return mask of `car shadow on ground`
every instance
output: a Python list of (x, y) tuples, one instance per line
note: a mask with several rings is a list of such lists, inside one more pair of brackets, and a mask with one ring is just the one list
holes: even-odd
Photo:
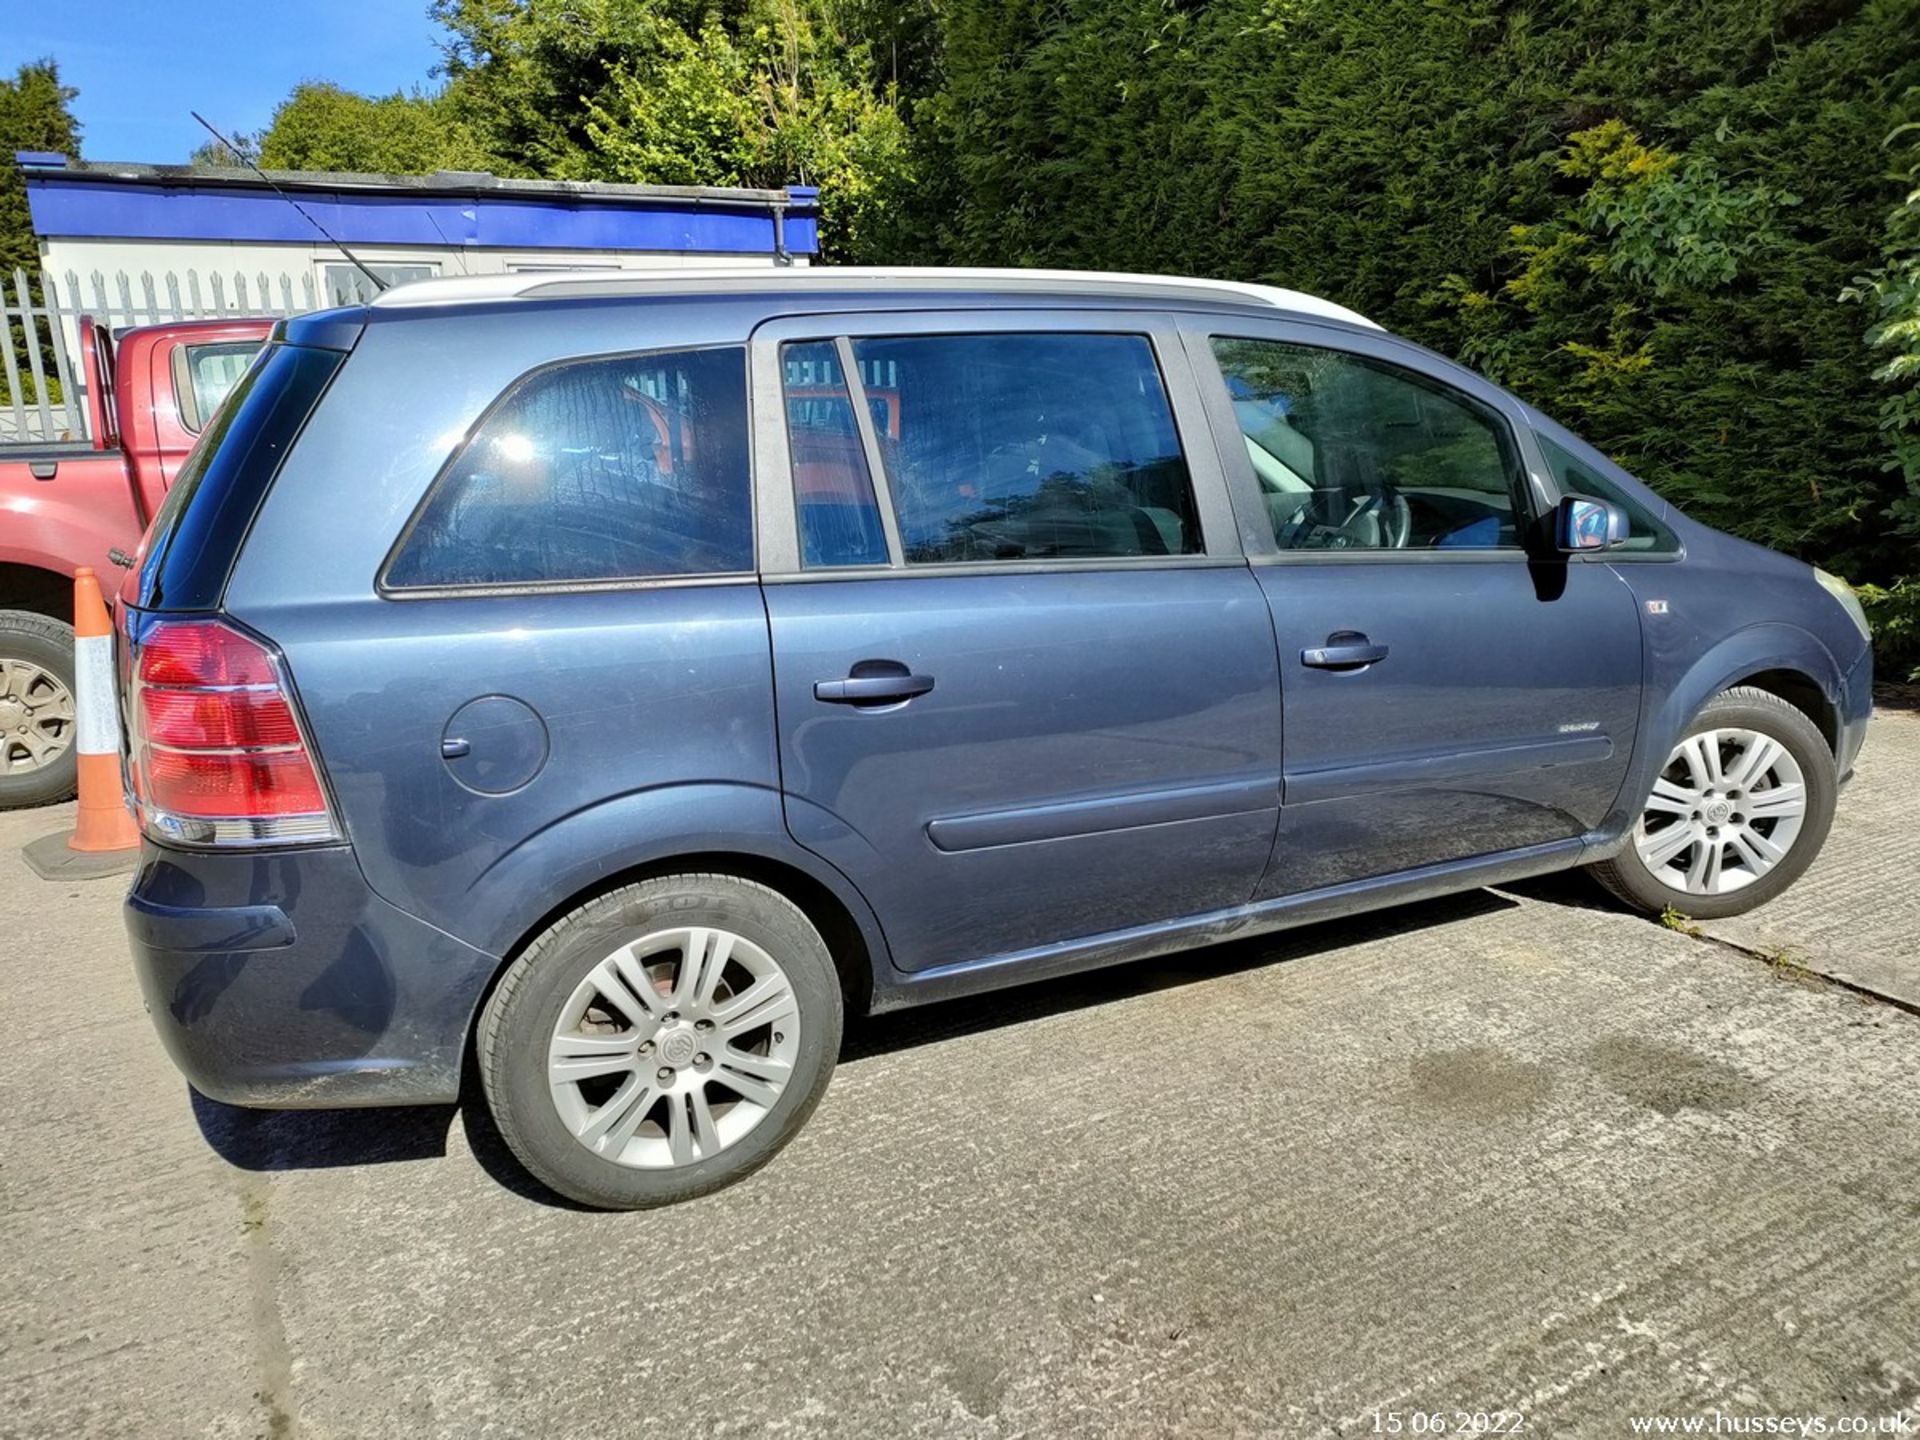
[[(911, 1048), (1232, 975), (1253, 968), (1302, 960), (1366, 942), (1439, 928), (1514, 907), (1518, 902), (1506, 894), (1484, 889), (1135, 962), (878, 1016), (849, 1019), (840, 1063), (855, 1064)], [(560, 1208), (582, 1208), (550, 1191), (519, 1166), (479, 1097), (470, 1059), (461, 1105), (348, 1110), (248, 1110), (217, 1102), (188, 1089), (194, 1118), (209, 1146), (232, 1166), (254, 1172), (277, 1172), (417, 1161), (444, 1157), (456, 1117), (475, 1160), (502, 1186), (525, 1199)], [(1532, 898), (1558, 899), (1536, 891), (1546, 880), (1505, 888)], [(1567, 893), (1592, 887), (1577, 880)]]
[(1613, 899), (1591, 878), (1580, 870), (1566, 870), (1501, 885), (1497, 893), (1521, 899), (1550, 904), (1570, 909), (1621, 914), (1627, 912), (1621, 903)]

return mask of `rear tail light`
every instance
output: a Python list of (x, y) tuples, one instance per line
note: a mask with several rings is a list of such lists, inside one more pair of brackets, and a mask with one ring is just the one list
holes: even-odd
[(132, 785), (144, 831), (160, 841), (210, 846), (337, 841), (340, 837), (278, 662), (272, 652), (252, 638), (216, 620), (158, 622), (145, 634), (134, 663), (131, 690)]

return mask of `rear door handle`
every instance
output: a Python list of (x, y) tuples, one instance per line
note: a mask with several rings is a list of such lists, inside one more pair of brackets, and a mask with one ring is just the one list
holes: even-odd
[(1383, 660), (1389, 654), (1387, 645), (1373, 643), (1362, 632), (1342, 631), (1329, 636), (1325, 646), (1304, 649), (1300, 654), (1303, 666), (1333, 670), (1349, 670), (1361, 668)]
[(900, 673), (854, 675), (844, 679), (819, 681), (814, 684), (814, 697), (821, 702), (860, 705), (881, 705), (902, 702), (930, 692), (935, 686), (934, 677), (904, 672), (904, 666)]

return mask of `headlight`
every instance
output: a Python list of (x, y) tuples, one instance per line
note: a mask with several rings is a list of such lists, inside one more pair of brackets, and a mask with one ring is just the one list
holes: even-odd
[(1842, 578), (1815, 567), (1814, 574), (1821, 585), (1842, 605), (1859, 629), (1864, 638), (1871, 639), (1871, 629), (1865, 612), (1851, 585)]

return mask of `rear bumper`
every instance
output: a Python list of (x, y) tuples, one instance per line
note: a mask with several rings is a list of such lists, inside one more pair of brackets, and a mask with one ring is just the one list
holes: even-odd
[(148, 1010), (168, 1054), (196, 1090), (227, 1104), (279, 1108), (318, 1108), (449, 1102), (457, 1098), (469, 1023), (499, 961), (385, 903), (370, 890), (347, 847), (254, 854), (188, 854), (147, 843), (123, 913)]

